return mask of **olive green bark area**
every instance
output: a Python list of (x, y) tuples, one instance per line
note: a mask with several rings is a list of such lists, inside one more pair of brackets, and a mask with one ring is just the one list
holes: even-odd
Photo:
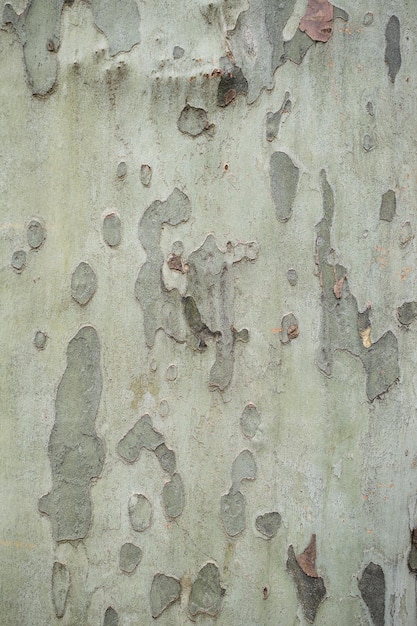
[(320, 347), (318, 351), (316, 363), (319, 369), (327, 376), (331, 376), (333, 370), (334, 354), (336, 350), (344, 350), (360, 358), (366, 373), (366, 394), (370, 402), (387, 391), (392, 384), (398, 380), (400, 373), (398, 361), (398, 340), (390, 330), (385, 333), (373, 344), (370, 337), (371, 330), (370, 309), (359, 312), (356, 298), (351, 294), (348, 283), (346, 268), (332, 261), (331, 230), (335, 208), (333, 192), (327, 180), (326, 173), (322, 169), (321, 176), (321, 184), (324, 216), (316, 226), (316, 262), (322, 291), (321, 295), (322, 313), (320, 336)]
[(67, 351), (67, 366), (58, 388), (55, 404), (55, 422), (50, 436), (48, 449), (52, 475), (52, 491), (39, 500), (39, 510), (50, 517), (54, 541), (67, 541), (85, 538), (89, 530), (91, 521), (90, 481), (100, 475), (104, 461), (104, 445), (95, 430), (95, 423), (102, 390), (102, 378), (100, 362), (100, 345), (96, 330), (91, 326), (84, 326), (69, 343)]

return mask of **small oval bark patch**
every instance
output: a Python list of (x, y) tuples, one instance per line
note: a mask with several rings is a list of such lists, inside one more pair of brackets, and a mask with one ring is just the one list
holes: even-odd
[(125, 543), (121, 548), (119, 558), (119, 566), (121, 570), (127, 573), (132, 573), (136, 568), (140, 562), (142, 558), (142, 550), (137, 546), (131, 543)]
[(257, 530), (269, 539), (275, 537), (281, 524), (281, 515), (277, 512), (271, 512), (263, 514), (257, 517), (255, 522), (255, 526)]
[(97, 286), (97, 279), (94, 271), (89, 264), (85, 262), (81, 262), (77, 267), (73, 273), (71, 281), (71, 296), (82, 306), (88, 303), (95, 293)]
[(105, 242), (111, 247), (119, 245), (121, 238), (121, 221), (119, 217), (116, 213), (111, 213), (106, 216), (103, 221), (103, 237)]
[(204, 109), (193, 107), (187, 104), (182, 111), (177, 124), (180, 131), (191, 136), (197, 136), (199, 135), (209, 128), (207, 113)]
[(150, 526), (152, 515), (152, 506), (149, 500), (142, 494), (135, 494), (130, 497), (128, 508), (130, 521), (133, 530), (139, 532), (143, 532)]
[(36, 249), (40, 248), (44, 241), (45, 237), (45, 232), (43, 227), (41, 223), (36, 220), (32, 220), (29, 224), (27, 230), (27, 240), (29, 245), (32, 249)]

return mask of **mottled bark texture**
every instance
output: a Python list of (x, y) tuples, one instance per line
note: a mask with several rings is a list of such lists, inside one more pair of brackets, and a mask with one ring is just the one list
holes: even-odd
[(1, 396), (0, 623), (37, 626), (114, 626), (132, 624), (247, 626), (305, 625), (336, 626), (416, 625), (417, 521), (417, 333), (416, 242), (416, 80), (417, 3), (358, 0), (186, 0), (182, 3), (134, 0), (3, 0), (0, 34), (1, 213)]

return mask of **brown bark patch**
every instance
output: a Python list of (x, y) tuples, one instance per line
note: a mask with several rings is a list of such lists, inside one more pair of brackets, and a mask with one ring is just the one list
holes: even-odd
[(333, 31), (334, 6), (327, 0), (309, 0), (306, 12), (302, 18), (299, 26), (300, 30), (304, 32), (314, 41), (327, 42), (331, 36)]
[(296, 559), (298, 564), (306, 575), (311, 577), (318, 578), (318, 575), (315, 564), (316, 560), (316, 534), (312, 534), (311, 539), (309, 544), (304, 551), (300, 555), (296, 556)]

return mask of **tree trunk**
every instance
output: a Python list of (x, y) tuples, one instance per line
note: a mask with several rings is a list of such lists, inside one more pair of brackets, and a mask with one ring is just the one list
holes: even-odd
[(416, 4), (412, 2), (325, 0), (225, 0), (176, 3), (96, 0), (16, 0), (4, 7), (1, 35), (1, 189), (2, 329), (1, 526), (0, 621), (7, 626), (107, 626), (148, 625), (291, 626), (414, 625), (416, 621), (417, 525), (417, 380), (413, 370), (417, 355), (416, 231)]

